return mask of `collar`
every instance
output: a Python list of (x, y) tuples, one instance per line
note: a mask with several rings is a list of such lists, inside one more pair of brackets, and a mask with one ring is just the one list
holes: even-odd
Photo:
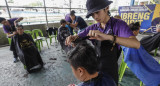
[(98, 76), (89, 80), (84, 82), (84, 83), (88, 84), (86, 83), (90, 83), (94, 81), (97, 81), (102, 78), (102, 74), (99, 73)]
[[(106, 26), (111, 24), (111, 19), (114, 17), (110, 17), (110, 18), (106, 24), (105, 26), (106, 28)], [(97, 27), (100, 28), (102, 27), (100, 27), (101, 23), (97, 23)]]

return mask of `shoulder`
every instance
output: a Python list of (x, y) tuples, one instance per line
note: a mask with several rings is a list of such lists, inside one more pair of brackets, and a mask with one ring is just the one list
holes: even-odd
[(65, 18), (66, 17), (69, 17), (70, 15), (71, 14), (66, 14)]
[(122, 30), (123, 29), (129, 29), (129, 28), (128, 24), (124, 21), (120, 19), (114, 19), (116, 18), (113, 19), (114, 27), (113, 25), (114, 29), (117, 29), (118, 28)]
[(124, 21), (120, 19), (112, 18), (114, 24), (115, 23), (117, 25), (124, 26), (122, 25), (126, 25), (128, 24)]
[(14, 21), (18, 19), (19, 18), (12, 18), (8, 20), (13, 21)]
[(87, 27), (86, 29), (95, 30), (98, 28), (98, 23), (96, 24), (92, 24), (92, 25)]
[(76, 16), (78, 20), (82, 20), (84, 19), (80, 16)]

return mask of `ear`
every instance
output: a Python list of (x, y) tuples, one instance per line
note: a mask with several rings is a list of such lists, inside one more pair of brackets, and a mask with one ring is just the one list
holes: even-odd
[(85, 71), (84, 72), (84, 68), (80, 67), (79, 66), (78, 71), (81, 78), (83, 76)]
[(133, 34), (137, 33), (135, 32), (137, 31), (133, 31)]
[(105, 11), (107, 14), (109, 10), (109, 6), (108, 5), (105, 9)]

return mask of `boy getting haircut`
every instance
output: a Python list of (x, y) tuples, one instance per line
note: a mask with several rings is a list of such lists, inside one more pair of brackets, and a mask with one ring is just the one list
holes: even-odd
[[(89, 45), (88, 41), (87, 41), (83, 40), (85, 41), (81, 41), (68, 53), (67, 57), (68, 55), (68, 62), (70, 63), (72, 70), (72, 71), (74, 75), (78, 80), (82, 81), (83, 82), (77, 85), (79, 86), (116, 86), (114, 81), (110, 76), (103, 74), (105, 73), (99, 72), (98, 73), (99, 69), (99, 58), (98, 58), (94, 48), (90, 43)], [(73, 83), (72, 85), (68, 85), (70, 86), (74, 86)]]

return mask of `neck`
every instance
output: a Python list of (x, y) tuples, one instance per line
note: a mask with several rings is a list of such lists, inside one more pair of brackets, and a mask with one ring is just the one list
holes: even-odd
[(95, 73), (91, 75), (89, 74), (87, 74), (85, 79), (82, 81), (87, 81), (92, 79), (93, 78), (97, 77), (98, 76), (98, 72)]
[(111, 17), (107, 15), (103, 22), (101, 22), (101, 28), (103, 28), (104, 30), (105, 26), (109, 20), (110, 18)]
[(7, 19), (7, 25), (10, 25), (9, 21)]

